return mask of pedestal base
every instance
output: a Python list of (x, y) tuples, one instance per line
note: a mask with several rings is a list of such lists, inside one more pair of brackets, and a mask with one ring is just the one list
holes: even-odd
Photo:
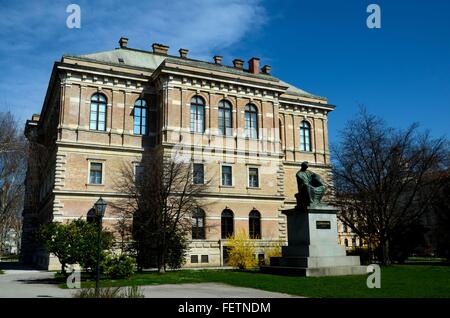
[(366, 274), (366, 266), (361, 266), (359, 256), (346, 256), (345, 247), (338, 245), (337, 222), (336, 215), (337, 209), (329, 206), (320, 206), (301, 211), (294, 209), (282, 211), (287, 215), (288, 235), (288, 246), (282, 248), (282, 257), (272, 257), (270, 260), (270, 266), (261, 266), (261, 270), (266, 273), (280, 274), (285, 275), (318, 276), (359, 275)]
[(366, 275), (366, 266), (344, 266), (322, 267), (314, 268), (298, 267), (276, 266), (261, 266), (260, 268), (263, 273), (279, 275), (294, 276), (318, 277), (327, 276), (335, 276), (358, 275)]

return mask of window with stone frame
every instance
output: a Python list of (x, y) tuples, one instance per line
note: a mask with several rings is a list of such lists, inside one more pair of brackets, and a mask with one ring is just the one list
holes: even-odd
[(311, 128), (309, 123), (305, 120), (301, 122), (300, 129), (300, 150), (309, 152), (312, 151), (311, 142)]
[(233, 135), (232, 126), (232, 108), (231, 103), (225, 100), (223, 100), (219, 102), (218, 113), (218, 123), (219, 133), (222, 135), (227, 136), (231, 136)]
[(204, 164), (200, 163), (194, 163), (193, 166), (193, 183), (196, 184), (204, 184)]
[(232, 166), (228, 165), (222, 165), (222, 169), (221, 182), (222, 186), (231, 186), (233, 185), (232, 178)]
[(192, 239), (205, 239), (205, 214), (204, 210), (200, 208), (196, 208), (192, 215)]
[(258, 111), (256, 106), (252, 104), (249, 104), (245, 106), (245, 134), (246, 138), (257, 139), (258, 137)]
[(191, 99), (190, 112), (190, 126), (191, 132), (202, 133), (204, 133), (205, 129), (205, 103), (202, 97), (201, 97), (197, 95)]
[(106, 131), (106, 117), (107, 101), (106, 96), (100, 93), (95, 93), (97, 94), (92, 95), (91, 99), (90, 108), (90, 129), (93, 130)]
[(260, 212), (254, 209), (249, 214), (249, 235), (251, 239), (261, 239), (261, 216)]
[(227, 239), (234, 235), (234, 216), (233, 212), (229, 209), (226, 209), (222, 211), (221, 218), (221, 238), (223, 239)]
[(149, 108), (147, 102), (143, 99), (139, 99), (135, 102), (133, 111), (134, 121), (134, 127), (133, 131), (135, 135), (147, 135), (148, 133), (148, 122)]
[(254, 167), (249, 167), (248, 172), (248, 178), (249, 178), (248, 182), (248, 186), (254, 188), (258, 188), (259, 186), (259, 169)]
[(94, 162), (90, 162), (90, 168), (89, 183), (92, 184), (102, 184), (103, 182), (103, 165), (102, 163)]

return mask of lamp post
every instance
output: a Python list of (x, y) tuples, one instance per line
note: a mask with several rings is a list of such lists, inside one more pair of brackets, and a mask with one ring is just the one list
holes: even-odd
[(100, 265), (101, 243), (102, 220), (106, 209), (106, 205), (107, 205), (106, 201), (101, 198), (103, 197), (100, 197), (96, 202), (94, 205), (95, 217), (98, 225), (97, 242), (97, 248), (96, 271), (96, 277), (95, 294), (97, 298), (99, 294), (99, 289), (100, 269)]

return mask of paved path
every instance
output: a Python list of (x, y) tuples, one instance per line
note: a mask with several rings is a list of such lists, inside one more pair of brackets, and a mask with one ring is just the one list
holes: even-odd
[(148, 286), (142, 286), (141, 289), (145, 296), (145, 298), (276, 298), (295, 297), (287, 294), (285, 294), (265, 291), (257, 289), (231, 286), (229, 285), (217, 283), (198, 283), (194, 284), (171, 284)]
[(26, 298), (49, 297), (71, 297), (73, 290), (62, 289), (52, 282), (55, 273), (53, 272), (41, 271), (17, 266), (14, 268), (8, 269), (4, 269), (5, 274), (0, 274), (0, 298)]
[[(52, 280), (54, 276), (54, 272), (41, 271), (18, 266), (5, 266), (4, 262), (0, 268), (4, 269), (5, 273), (0, 275), (0, 298), (28, 298), (51, 297), (65, 298), (71, 297), (75, 290), (63, 289), (59, 288)], [(230, 286), (230, 285), (215, 283), (200, 283), (196, 284), (171, 284), (147, 286), (140, 287), (146, 298), (271, 298), (294, 297), (290, 295), (279, 293), (269, 292), (257, 289)]]

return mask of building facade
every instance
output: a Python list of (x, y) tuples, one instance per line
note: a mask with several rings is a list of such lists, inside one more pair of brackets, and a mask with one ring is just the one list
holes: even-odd
[[(40, 225), (52, 221), (64, 221), (84, 217), (100, 196), (110, 203), (127, 195), (116, 190), (115, 183), (124, 164), (134, 163), (139, 170), (139, 163), (146, 150), (156, 147), (162, 148), (165, 154), (182, 153), (192, 162), (196, 182), (211, 181), (202, 198), (206, 208), (193, 214), (194, 229), (185, 266), (221, 266), (226, 264), (226, 249), (224, 245), (227, 235), (241, 229), (254, 236), (259, 246), (258, 257), (262, 258), (266, 247), (286, 242), (286, 220), (281, 210), (295, 206), (296, 181), (295, 175), (303, 161), (308, 161), (312, 170), (320, 174), (326, 182), (330, 182), (330, 158), (328, 146), (328, 115), (335, 107), (329, 104), (326, 98), (312, 95), (273, 76), (269, 65), (261, 67), (259, 58), (250, 59), (246, 68), (243, 60), (235, 59), (232, 66), (223, 65), (221, 56), (214, 56), (212, 62), (189, 59), (187, 49), (179, 49), (179, 56), (168, 55), (168, 46), (154, 43), (151, 52), (129, 48), (127, 38), (120, 38), (119, 47), (114, 50), (78, 56), (67, 55), (54, 65), (42, 111), (27, 122), (25, 131), (33, 149), (28, 169), (22, 250), (22, 261), (53, 269), (56, 264), (33, 238), (33, 234)], [(112, 226), (117, 220), (109, 206), (105, 216), (105, 226)]]

